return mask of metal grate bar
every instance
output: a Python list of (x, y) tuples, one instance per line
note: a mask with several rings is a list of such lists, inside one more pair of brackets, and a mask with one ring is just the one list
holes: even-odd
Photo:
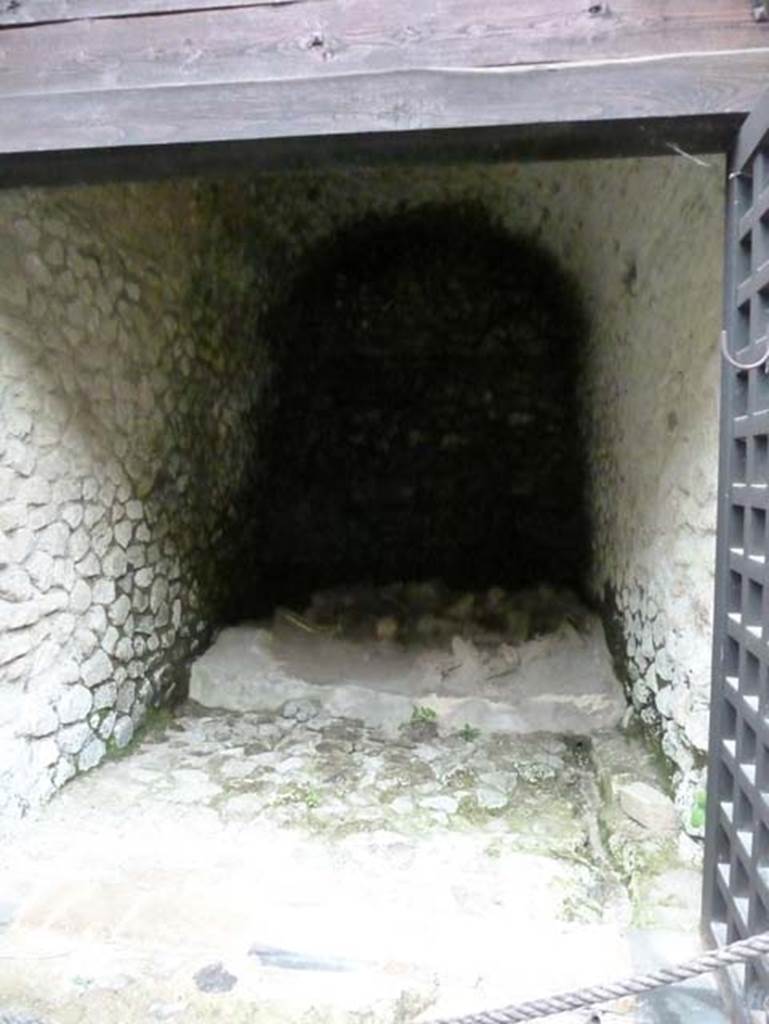
[[(724, 361), (722, 378), (720, 488), (711, 721), (711, 733), (704, 900), (705, 928), (718, 945), (747, 938), (769, 928), (769, 567), (769, 375), (763, 365), (741, 370)], [(728, 352), (744, 364), (758, 360), (769, 342), (769, 136), (754, 114), (740, 140), (728, 183), (725, 313)], [(769, 969), (758, 960), (740, 969), (731, 980), (739, 993), (742, 1012), (769, 1007)], [(769, 124), (769, 102), (762, 108)]]

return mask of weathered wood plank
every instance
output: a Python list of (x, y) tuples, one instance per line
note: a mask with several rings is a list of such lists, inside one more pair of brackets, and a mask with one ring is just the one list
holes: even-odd
[(34, 25), (45, 23), (147, 15), (165, 15), (205, 9), (315, 2), (320, 0), (0, 0), (0, 28), (7, 25)]
[(405, 131), (586, 122), (747, 113), (763, 90), (769, 61), (769, 50), (746, 54), (680, 58), (586, 66), (536, 67), (490, 71), (416, 71), (158, 89), (129, 89), (95, 92), (20, 96), (0, 104), (0, 152), (60, 150)]
[(769, 24), (755, 24), (746, 0), (612, 0), (599, 15), (589, 13), (602, 6), (579, 0), (485, 0), (483, 6), (463, 0), (387, 0), (323, 0), (312, 2), (195, 12), (164, 17), (121, 18), (7, 29), (0, 33), (0, 101), (9, 96), (51, 92), (88, 91), (311, 77), (336, 77), (340, 74), (438, 68), (472, 68), (536, 63), (612, 59), (769, 46)]
[[(218, 9), (317, 3), (332, 0), (0, 0), (0, 27), (8, 25), (32, 25), (45, 23), (119, 17), (124, 18), (146, 15), (174, 15), (187, 12)], [(750, 19), (748, 0), (672, 0), (618, 0), (593, 4), (588, 0), (569, 5), (562, 0), (536, 0), (534, 4), (522, 0), (516, 5), (521, 9), (530, 8), (528, 17), (541, 18), (549, 23), (553, 30), (558, 31), (560, 21), (581, 11), (587, 13), (590, 7), (598, 8), (593, 12), (593, 18), (629, 17), (634, 13), (649, 16), (663, 23), (667, 20), (696, 22), (706, 15), (713, 20), (718, 19), (738, 25), (746, 25)]]

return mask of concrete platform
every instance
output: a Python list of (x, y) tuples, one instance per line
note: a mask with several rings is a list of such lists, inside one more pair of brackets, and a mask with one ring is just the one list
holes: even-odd
[(512, 647), (502, 642), (484, 647), (457, 633), (442, 644), (400, 644), (316, 633), (286, 619), (271, 627), (247, 623), (223, 630), (209, 650), (192, 664), (189, 695), (202, 706), (241, 711), (275, 711), (288, 699), (318, 702), (328, 714), (359, 719), (393, 737), (410, 720), (416, 706), (430, 709), (441, 732), (449, 733), (465, 725), (487, 731), (522, 734), (541, 731), (582, 734), (618, 726), (626, 710), (626, 702), (614, 673), (599, 621), (590, 616), (579, 631), (566, 621), (553, 632)]

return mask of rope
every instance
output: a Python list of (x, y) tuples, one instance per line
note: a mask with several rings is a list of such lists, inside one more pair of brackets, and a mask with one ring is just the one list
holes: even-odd
[(573, 1010), (586, 1009), (615, 999), (650, 991), (711, 972), (718, 969), (756, 959), (769, 953), (769, 931), (750, 938), (732, 943), (671, 968), (665, 968), (606, 985), (587, 988), (503, 1008), (436, 1020), (431, 1024), (510, 1024), (539, 1019)]

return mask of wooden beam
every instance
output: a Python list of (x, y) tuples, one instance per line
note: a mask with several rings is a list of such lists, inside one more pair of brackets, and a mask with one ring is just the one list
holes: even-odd
[(769, 24), (754, 23), (747, 0), (483, 0), (177, 0), (0, 0), (0, 183), (50, 180), (52, 169), (84, 181), (108, 173), (120, 176), (227, 167), (229, 161), (275, 166), (319, 159), (402, 159), (408, 153), (456, 159), (460, 153), (489, 156), (620, 155), (639, 152), (706, 151), (726, 148), (741, 117), (751, 109), (769, 79)]
[(0, 188), (9, 187), (151, 180), (183, 176), (231, 176), (261, 170), (316, 170), (320, 167), (366, 167), (385, 164), (454, 164), (465, 161), (482, 162), (666, 155), (686, 153), (716, 153), (725, 151), (734, 138), (743, 116), (735, 114), (636, 120), (520, 125), (428, 131), (424, 130), (184, 144), (162, 144), (0, 155)]
[(519, 125), (530, 125), (742, 114), (750, 110), (765, 85), (769, 50), (751, 53), (579, 66), (563, 65), (489, 71), (416, 71), (164, 88), (142, 88), (44, 94), (18, 95), (0, 104), (0, 153), (20, 152), (301, 137)]
[(585, 0), (487, 0), (481, 5), (463, 0), (302, 0), (294, 3), (181, 13), (164, 17), (132, 17), (8, 28), (0, 32), (0, 100), (17, 95), (214, 84), (273, 79), (338, 77), (350, 73), (503, 67), (541, 63), (582, 62), (769, 47), (769, 24), (756, 25), (746, 0), (616, 0), (609, 4), (592, 4)]

